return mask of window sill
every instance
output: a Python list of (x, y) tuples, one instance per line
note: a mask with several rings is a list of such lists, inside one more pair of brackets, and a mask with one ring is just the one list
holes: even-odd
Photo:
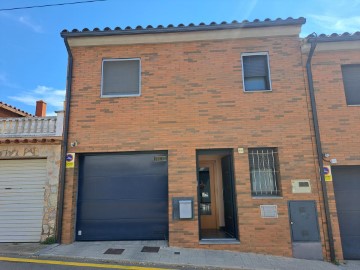
[(281, 196), (252, 196), (252, 199), (285, 199)]
[(234, 238), (229, 239), (223, 238), (219, 239), (203, 239), (199, 241), (199, 244), (202, 245), (216, 245), (233, 244), (240, 244), (240, 241)]
[(140, 94), (132, 94), (134, 95), (128, 94), (130, 95), (101, 95), (100, 98), (119, 98), (126, 97), (124, 98), (129, 97), (138, 97), (142, 95)]
[(257, 93), (260, 92), (258, 93), (265, 92), (272, 92), (272, 89), (268, 90), (243, 90), (244, 93)]
[(351, 105), (347, 104), (348, 107), (360, 107), (360, 104), (349, 104)]

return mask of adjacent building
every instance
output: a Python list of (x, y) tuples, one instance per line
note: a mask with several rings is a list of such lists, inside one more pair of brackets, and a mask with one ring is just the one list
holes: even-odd
[(64, 112), (57, 112), (57, 116), (46, 116), (46, 104), (42, 101), (37, 101), (36, 115), (32, 115), (7, 104), (0, 102), (0, 242), (38, 242), (55, 237), (55, 227), (57, 215), (57, 211), (59, 180)]
[(306, 60), (311, 41), (317, 43), (312, 60), (312, 71), (320, 133), (324, 165), (329, 167), (327, 172), (328, 178), (327, 185), (336, 255), (337, 258), (352, 259), (360, 259), (360, 148), (360, 141), (359, 137), (360, 131), (360, 31), (351, 35), (347, 33), (340, 35), (334, 34), (329, 36), (323, 35), (316, 37), (312, 36), (302, 47), (303, 55)]
[(3, 118), (22, 117), (28, 117), (32, 116), (32, 115), (26, 112), (15, 107), (0, 101), (0, 117)]

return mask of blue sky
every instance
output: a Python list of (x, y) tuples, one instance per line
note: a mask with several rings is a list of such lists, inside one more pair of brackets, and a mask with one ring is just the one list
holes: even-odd
[[(307, 18), (307, 23), (303, 26), (301, 36), (305, 36), (313, 32), (327, 34), (360, 31), (360, 0), (222, 0), (109, 0), (102, 2), (10, 11), (0, 11), (0, 100), (34, 114), (36, 100), (43, 99), (48, 105), (48, 114), (53, 114), (55, 110), (61, 109), (65, 94), (67, 59), (67, 53), (60, 32), (64, 29), (73, 29), (115, 27), (158, 25), (199, 23), (203, 22), (207, 23), (237, 20), (271, 19), (292, 17), (294, 18), (303, 17)], [(0, 0), (0, 9), (25, 6), (73, 2), (82, 0), (14, 0), (10, 1)]]

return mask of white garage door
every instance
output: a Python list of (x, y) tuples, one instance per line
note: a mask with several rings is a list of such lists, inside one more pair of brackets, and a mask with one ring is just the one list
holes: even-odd
[(25, 159), (23, 160), (0, 160), (0, 242), (39, 242), (41, 234), (44, 203), (44, 197), (46, 174), (46, 159)]

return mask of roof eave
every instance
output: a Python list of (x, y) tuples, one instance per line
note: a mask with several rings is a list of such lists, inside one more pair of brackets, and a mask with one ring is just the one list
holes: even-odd
[(356, 32), (353, 34), (345, 33), (340, 35), (338, 34), (334, 34), (327, 36), (323, 34), (316, 37), (312, 35), (307, 37), (306, 40), (309, 43), (316, 41), (318, 43), (338, 42), (351, 41), (359, 41), (360, 39), (360, 32)]
[(71, 32), (65, 31), (61, 32), (61, 37), (65, 38), (70, 37), (84, 37), (101, 36), (124, 35), (152, 34), (159, 33), (166, 33), (189, 32), (203, 31), (222, 30), (236, 29), (247, 28), (255, 28), (270, 27), (283, 26), (302, 25), (306, 22), (306, 18), (297, 18), (299, 19), (267, 21), (251, 22), (246, 22), (226, 24), (216, 24), (192, 26), (169, 27), (145, 28), (140, 28), (119, 30), (89, 31), (79, 31), (75, 29)]

